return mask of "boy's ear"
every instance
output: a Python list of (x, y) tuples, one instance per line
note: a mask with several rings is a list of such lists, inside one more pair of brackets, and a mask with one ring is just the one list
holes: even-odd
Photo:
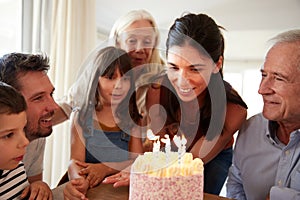
[(222, 69), (223, 65), (223, 56), (220, 56), (219, 59), (216, 64), (214, 68), (213, 73), (217, 73)]

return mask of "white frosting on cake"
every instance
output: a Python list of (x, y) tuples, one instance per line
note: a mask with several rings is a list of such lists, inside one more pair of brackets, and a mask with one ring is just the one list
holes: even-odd
[(177, 152), (171, 152), (167, 154), (163, 152), (146, 152), (145, 154), (139, 156), (131, 167), (130, 188), (130, 193), (129, 200), (158, 199), (196, 199), (203, 200), (203, 163), (201, 159), (197, 158), (193, 159), (192, 153), (185, 153), (179, 160), (179, 156)]

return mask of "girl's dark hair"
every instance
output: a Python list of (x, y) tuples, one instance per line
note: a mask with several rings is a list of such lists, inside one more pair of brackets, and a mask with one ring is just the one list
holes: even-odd
[[(173, 46), (178, 46), (182, 47), (186, 45), (190, 45), (197, 49), (201, 54), (211, 58), (216, 64), (220, 58), (224, 56), (224, 39), (220, 29), (225, 29), (222, 27), (217, 25), (212, 18), (204, 14), (188, 14), (180, 18), (177, 18), (169, 31), (166, 43), (167, 51), (167, 57), (169, 49)], [(176, 92), (162, 87), (161, 98), (164, 102), (162, 103), (166, 110), (169, 117), (167, 123), (179, 123), (178, 112), (180, 108), (180, 104), (176, 95)], [(212, 74), (208, 86), (211, 91), (221, 90), (217, 83), (220, 76), (224, 85), (227, 101), (240, 105), (247, 108), (247, 106), (238, 93), (234, 90), (230, 84), (223, 80), (223, 72), (221, 68), (218, 73)], [(211, 100), (210, 93), (207, 91), (204, 104), (200, 111), (200, 121), (195, 139), (191, 146), (203, 135), (206, 135), (208, 130), (212, 115), (211, 106)], [(215, 136), (221, 133), (214, 133), (207, 139), (211, 139)], [(225, 114), (225, 106), (220, 114), (221, 115)], [(170, 84), (167, 79), (167, 85)]]
[(118, 68), (122, 76), (123, 75), (126, 74), (126, 76), (130, 77), (130, 82), (131, 86), (126, 97), (122, 101), (118, 106), (115, 113), (120, 121), (118, 125), (123, 128), (130, 129), (133, 125), (132, 121), (138, 123), (141, 116), (140, 115), (137, 108), (136, 101), (135, 86), (131, 62), (129, 55), (123, 50), (115, 47), (110, 46), (100, 50), (96, 53), (94, 61), (92, 62), (93, 68), (91, 71), (90, 83), (82, 83), (87, 84), (88, 98), (82, 107), (80, 114), (80, 119), (81, 123), (85, 123), (86, 119), (86, 115), (90, 112), (87, 105), (93, 104), (95, 109), (101, 109), (102, 107), (101, 99), (99, 97), (98, 85), (99, 77), (107, 76), (108, 77), (112, 77)]
[(26, 110), (27, 107), (26, 104), (24, 97), (15, 89), (11, 86), (5, 83), (1, 82), (0, 83), (0, 114), (17, 114)]

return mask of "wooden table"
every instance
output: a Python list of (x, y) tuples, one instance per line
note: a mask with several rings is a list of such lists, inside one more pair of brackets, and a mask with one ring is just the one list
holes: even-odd
[[(98, 186), (89, 190), (87, 194), (87, 196), (89, 199), (90, 200), (128, 200), (129, 196), (129, 189), (130, 188), (126, 187), (113, 188), (111, 184), (102, 184)], [(204, 194), (204, 200), (230, 200), (227, 198), (218, 196), (210, 194)]]

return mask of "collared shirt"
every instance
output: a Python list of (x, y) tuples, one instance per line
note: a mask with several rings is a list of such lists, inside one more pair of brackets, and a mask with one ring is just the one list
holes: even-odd
[(227, 184), (227, 196), (233, 198), (241, 200), (245, 199), (250, 200), (260, 200), (265, 199), (270, 193), (270, 200), (284, 199), (287, 200), (296, 199), (300, 199), (300, 131), (296, 130), (290, 134), (290, 142), (286, 145), (280, 142), (276, 136), (276, 126), (274, 129), (274, 122), (270, 122), (261, 115), (263, 114), (258, 114), (249, 119), (243, 126), (239, 132), (239, 134), (234, 151), (233, 164), (230, 169)]

